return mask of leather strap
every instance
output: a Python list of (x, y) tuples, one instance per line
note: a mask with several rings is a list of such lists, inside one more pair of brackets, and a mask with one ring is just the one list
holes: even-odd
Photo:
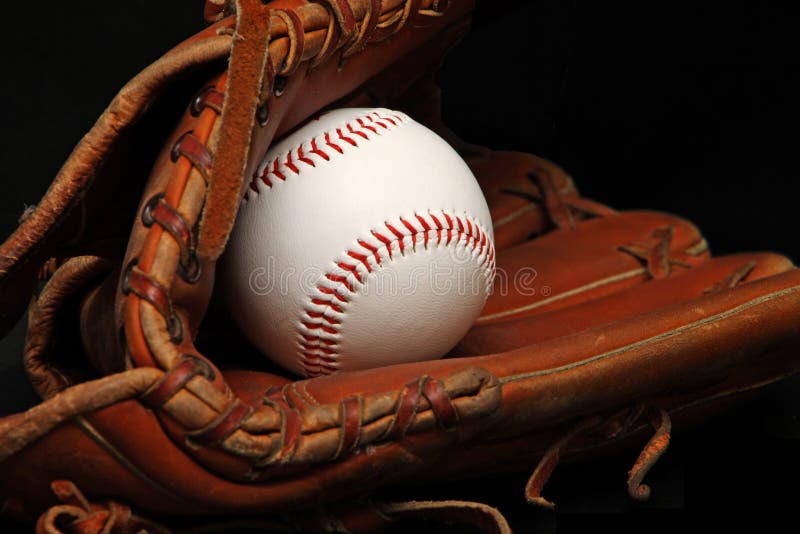
[(221, 254), (232, 228), (234, 219), (232, 215), (237, 209), (260, 97), (265, 86), (270, 86), (273, 80), (268, 75), (270, 24), (270, 9), (259, 0), (237, 0), (237, 16), (236, 33), (233, 41), (218, 144), (212, 169), (205, 207), (200, 224), (198, 252), (201, 258), (214, 262)]

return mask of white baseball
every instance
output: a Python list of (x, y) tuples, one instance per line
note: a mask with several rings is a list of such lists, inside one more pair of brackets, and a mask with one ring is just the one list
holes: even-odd
[(492, 227), (488, 207), (474, 176), (458, 154), (439, 136), (402, 113), (385, 109), (338, 109), (309, 122), (269, 148), (246, 191), (222, 265), (221, 277), (233, 318), (253, 344), (281, 366), (300, 375), (311, 376), (442, 357), (463, 337), (480, 313), (492, 285), (495, 263)]

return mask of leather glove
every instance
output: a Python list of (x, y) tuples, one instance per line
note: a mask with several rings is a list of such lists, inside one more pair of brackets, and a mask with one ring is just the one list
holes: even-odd
[[(466, 1), (206, 1), (208, 28), (170, 51), (126, 85), (71, 155), (42, 200), (0, 249), (0, 307), (4, 326), (12, 325), (30, 299), (28, 333), (23, 357), (30, 380), (43, 400), (35, 408), (0, 420), (0, 501), (5, 512), (37, 520), (41, 532), (158, 532), (185, 521), (206, 526), (222, 516), (259, 522), (265, 529), (322, 532), (372, 532), (408, 516), (478, 525), (491, 533), (511, 531), (499, 511), (479, 503), (387, 500), (384, 493), (401, 485), (525, 468), (532, 474), (524, 493), (531, 504), (550, 507), (541, 490), (561, 457), (593, 455), (619, 443), (643, 447), (627, 481), (632, 498), (648, 498), (644, 476), (668, 445), (672, 425), (688, 424), (797, 371), (800, 274), (788, 260), (775, 254), (745, 254), (712, 259), (699, 229), (678, 217), (654, 212), (620, 212), (580, 196), (570, 177), (553, 163), (527, 154), (493, 151), (461, 142), (441, 123), (433, 74), (444, 52), (466, 31), (473, 3)], [(446, 358), (300, 380), (266, 364), (242, 338), (220, 308), (214, 268), (228, 241), (243, 190), (265, 147), (323, 108), (367, 104), (400, 108), (450, 141), (474, 170), (494, 218), (498, 271), (528, 274), (526, 284), (497, 288), (470, 332)], [(142, 154), (132, 149), (143, 136), (163, 138), (163, 151), (152, 156), (150, 176), (140, 175)], [(156, 111), (181, 98), (187, 107), (177, 125), (164, 125)]]

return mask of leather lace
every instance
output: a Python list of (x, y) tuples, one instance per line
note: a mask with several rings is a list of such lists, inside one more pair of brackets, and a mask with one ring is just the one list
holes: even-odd
[(656, 431), (643, 448), (628, 475), (627, 485), (629, 495), (636, 501), (646, 501), (650, 496), (650, 489), (643, 481), (650, 470), (667, 450), (671, 434), (671, 421), (667, 411), (650, 406), (637, 405), (606, 418), (596, 416), (576, 423), (549, 447), (540, 460), (526, 485), (525, 494), (527, 503), (549, 509), (553, 509), (555, 504), (542, 496), (542, 490), (557, 466), (562, 455), (571, 449), (581, 448), (578, 444), (589, 447), (593, 443), (621, 438), (641, 429), (641, 425), (635, 426), (644, 418)]

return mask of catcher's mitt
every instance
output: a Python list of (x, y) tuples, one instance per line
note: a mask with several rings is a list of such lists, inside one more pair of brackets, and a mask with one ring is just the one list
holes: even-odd
[[(0, 501), (6, 513), (37, 520), (41, 532), (160, 532), (177, 517), (234, 516), (258, 520), (265, 529), (369, 533), (407, 515), (477, 524), (494, 533), (510, 531), (499, 512), (476, 502), (393, 502), (380, 499), (383, 488), (511, 468), (531, 470), (525, 495), (532, 504), (551, 507), (541, 490), (562, 455), (591, 454), (611, 444), (645, 444), (627, 482), (633, 499), (647, 499), (646, 473), (667, 447), (672, 424), (695, 420), (797, 370), (800, 274), (786, 258), (769, 253), (710, 258), (705, 241), (693, 224), (667, 214), (617, 211), (580, 196), (568, 175), (550, 162), (525, 154), (492, 151), (460, 142), (441, 124), (433, 74), (443, 54), (467, 29), (472, 4), (463, 0), (206, 1), (208, 28), (171, 51), (127, 84), (68, 160), (44, 198), (0, 249), (1, 318), (5, 327), (12, 325), (33, 293), (24, 358), (30, 381), (44, 400), (31, 410), (0, 420)], [(365, 106), (399, 107), (449, 140), (469, 163), (484, 190), (493, 217), (498, 267), (508, 274), (536, 268), (534, 291), (510, 285), (492, 296), (473, 328), (446, 359), (298, 380), (264, 364), (219, 309), (213, 274), (232, 227), (243, 188), (268, 144), (326, 106)], [(142, 154), (135, 143), (145, 135), (165, 139), (148, 180), (140, 175)], [(187, 106), (172, 134), (159, 119), (175, 100)], [(128, 211), (105, 201), (113, 194), (140, 202)]]

